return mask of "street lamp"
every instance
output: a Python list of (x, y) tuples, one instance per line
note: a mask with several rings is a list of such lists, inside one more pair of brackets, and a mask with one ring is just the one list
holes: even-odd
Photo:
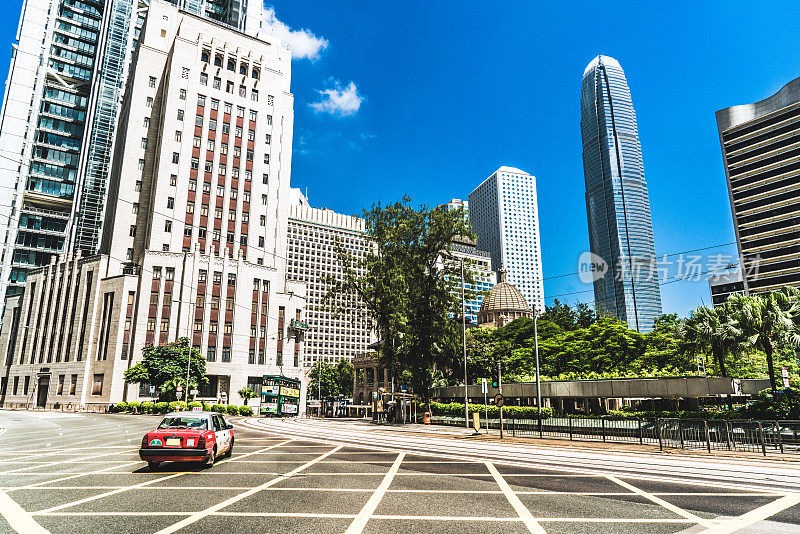
[(465, 406), (465, 427), (469, 429), (468, 395), (467, 361), (466, 342), (466, 329), (465, 306), (465, 294), (464, 271), (464, 258), (460, 257), (461, 277), (461, 302), (462, 324), (462, 339), (464, 363), (464, 384)]
[(540, 368), (538, 344), (538, 313), (536, 305), (534, 305), (533, 309), (535, 341), (535, 354), (536, 376), (537, 407), (540, 436), (541, 438), (541, 413), (542, 415), (540, 380)]

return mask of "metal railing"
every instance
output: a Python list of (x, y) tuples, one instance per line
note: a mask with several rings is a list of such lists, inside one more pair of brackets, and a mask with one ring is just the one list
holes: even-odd
[[(527, 437), (556, 438), (583, 441), (621, 442), (656, 445), (661, 449), (678, 448), (686, 450), (699, 450), (742, 451), (760, 453), (765, 456), (769, 454), (800, 454), (800, 421), (780, 420), (714, 420), (669, 418), (616, 420), (604, 418), (570, 417), (550, 417), (545, 419), (508, 417), (503, 419), (503, 429), (506, 435), (513, 437)], [(463, 417), (432, 416), (432, 423), (460, 426), (465, 426)], [(481, 417), (481, 426), (499, 430), (500, 422), (498, 418), (486, 420)]]

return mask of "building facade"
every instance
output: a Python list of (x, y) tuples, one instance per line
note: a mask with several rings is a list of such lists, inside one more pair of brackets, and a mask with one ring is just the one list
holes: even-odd
[[(11, 214), (0, 222), (0, 299), (21, 292), (29, 269), (48, 265), (52, 257), (74, 249), (95, 255), (100, 245), (119, 113), (133, 56), (149, 2), (144, 0), (26, 0), (23, 4), (0, 116), (0, 178), (2, 204), (11, 206)], [(263, 19), (263, 5), (256, 2), (248, 9), (245, 0), (168, 0), (182, 9), (255, 35), (260, 32)]]
[(730, 265), (726, 270), (709, 275), (709, 285), (712, 301), (712, 305), (716, 307), (725, 303), (730, 295), (745, 294), (744, 283), (741, 270), (738, 265)]
[(662, 314), (662, 309), (648, 192), (644, 172), (635, 112), (624, 71), (616, 60), (607, 56), (598, 56), (587, 66), (583, 75), (581, 93), (581, 127), (590, 251), (604, 261), (607, 268), (594, 282), (596, 311), (601, 315), (616, 316), (631, 328), (645, 333), (653, 328), (654, 320)]
[(335, 281), (344, 281), (344, 272), (337, 251), (337, 246), (354, 260), (351, 264), (356, 276), (365, 275), (365, 269), (361, 264), (369, 250), (369, 243), (364, 233), (364, 221), (357, 217), (340, 214), (330, 210), (310, 207), (299, 191), (295, 190), (295, 202), (289, 208), (287, 243), (287, 279), (303, 283), (307, 286), (307, 302), (306, 321), (309, 326), (305, 339), (305, 367), (312, 367), (318, 360), (332, 365), (342, 359), (352, 360), (356, 355), (366, 353), (369, 345), (375, 341), (374, 331), (363, 303), (355, 296), (340, 296), (329, 302), (324, 299)]
[(486, 295), (482, 300), (477, 317), (477, 324), (482, 327), (499, 328), (517, 319), (525, 317), (530, 318), (533, 314), (521, 292), (512, 284), (506, 281), (506, 271), (501, 268), (499, 281)]
[[(455, 260), (450, 260), (454, 269), (459, 270), (461, 259), (464, 263), (464, 268), (471, 277), (473, 281), (464, 284), (465, 306), (465, 314), (467, 321), (473, 325), (477, 324), (479, 311), (484, 297), (497, 282), (497, 274), (492, 268), (491, 256), (489, 252), (478, 249), (475, 242), (467, 239), (459, 239), (450, 244), (450, 256)], [(452, 280), (453, 285), (452, 294), (459, 302), (461, 298), (461, 281), (459, 276)]]
[[(206, 358), (210, 384), (200, 392), (200, 397), (236, 402), (232, 392), (249, 385), (256, 386), (264, 374), (302, 378), (305, 284), (286, 280), (286, 244), (294, 96), (289, 91), (290, 55), (278, 42), (266, 42), (183, 11), (170, 4), (154, 0), (149, 5), (120, 114), (100, 256), (68, 258), (33, 271), (22, 298), (8, 306), (0, 338), (8, 353), (6, 403), (30, 403), (28, 396), (49, 405), (67, 400), (50, 398), (50, 385), (77, 374), (76, 394), (68, 400), (84, 406), (144, 398), (149, 391), (124, 387), (123, 370), (141, 359), (143, 344), (163, 344), (185, 336)], [(24, 376), (37, 376), (33, 383), (49, 388), (47, 395), (12, 389), (15, 381), (25, 383)], [(85, 344), (85, 351), (69, 356), (75, 343)], [(72, 369), (80, 354), (84, 373)], [(60, 344), (72, 330), (76, 342)], [(71, 329), (85, 326), (88, 333), (80, 336)]]
[(477, 236), (477, 249), (489, 252), (492, 266), (496, 271), (502, 268), (506, 269), (509, 282), (513, 284), (521, 291), (529, 305), (544, 311), (544, 299), (536, 181), (535, 177), (519, 169), (503, 166), (480, 184), (468, 197), (470, 222), (473, 231)]
[(757, 294), (777, 289), (785, 285), (800, 286), (800, 162), (800, 77), (788, 83), (775, 94), (759, 102), (727, 108), (717, 112), (716, 116), (739, 251), (743, 266), (743, 281), (745, 290), (750, 294)]

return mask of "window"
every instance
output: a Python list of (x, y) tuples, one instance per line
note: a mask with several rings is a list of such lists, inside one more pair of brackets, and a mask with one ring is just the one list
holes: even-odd
[(182, 131), (178, 130), (177, 130), (175, 132), (175, 141), (177, 142), (181, 142), (182, 138)]
[(126, 252), (126, 260), (129, 261), (133, 260), (134, 250), (133, 248), (128, 248)]
[(267, 115), (267, 125), (272, 125), (272, 115)]
[(177, 120), (179, 121), (183, 121), (184, 119), (184, 110), (180, 109), (178, 109), (177, 112)]
[(264, 248), (265, 244), (265, 239), (263, 236), (259, 236), (258, 241), (258, 245), (260, 248)]
[(129, 236), (135, 238), (136, 234), (136, 225), (131, 225), (129, 231)]
[(200, 81), (201, 85), (206, 86), (207, 86), (208, 82), (208, 74), (206, 73), (201, 73), (200, 76)]
[(226, 334), (231, 334), (232, 332), (232, 323), (230, 322), (225, 322), (224, 324), (224, 328), (223, 333)]
[(201, 207), (200, 215), (203, 216), (208, 216), (208, 205), (204, 204), (202, 204)]
[(220, 219), (222, 218), (222, 208), (220, 207), (216, 207), (215, 210), (215, 218)]
[(170, 185), (172, 186), (176, 186), (177, 180), (177, 175), (173, 174), (171, 174), (170, 177)]
[(246, 152), (246, 161), (253, 161), (254, 157), (254, 151), (249, 149)]
[(144, 170), (145, 164), (145, 160), (143, 159), (139, 159), (138, 162), (138, 169), (140, 170)]
[(162, 251), (169, 251), (169, 244), (163, 244), (162, 247)]
[(214, 119), (210, 119), (209, 124), (209, 130), (212, 131), (216, 131), (217, 127), (217, 121)]
[(207, 352), (207, 361), (212, 362), (216, 360), (216, 348), (214, 347), (208, 347)]
[(237, 146), (234, 146), (233, 156), (236, 158), (240, 158), (241, 156), (241, 147)]
[(59, 396), (63, 395), (64, 386), (65, 380), (65, 375), (59, 375), (58, 380), (57, 393), (55, 393)]
[(244, 107), (238, 106), (237, 107), (237, 117), (243, 118), (244, 116), (244, 111), (245, 111)]
[(241, 63), (239, 69), (239, 73), (246, 76), (247, 74), (248, 68), (247, 64)]
[[(252, 179), (252, 171), (250, 170), (245, 170), (245, 181), (250, 182)], [(245, 193), (248, 195), (249, 195), (249, 193)]]
[(235, 71), (235, 64), (234, 60), (230, 59), (229, 59), (227, 63), (227, 70), (230, 71)]
[(207, 270), (201, 269), (198, 272), (198, 281), (204, 283), (207, 281)]
[(240, 85), (239, 88), (239, 96), (242, 97), (246, 97), (246, 88), (244, 85)]
[(232, 104), (227, 102), (225, 102), (224, 107), (224, 112), (227, 114), (231, 114), (232, 110)]
[(271, 134), (266, 134), (265, 139), (266, 144), (271, 144)]
[(230, 125), (226, 122), (224, 122), (222, 126), (222, 132), (224, 135), (228, 135), (230, 132)]
[(228, 347), (223, 347), (222, 352), (222, 361), (225, 362), (230, 362), (231, 360), (231, 349)]
[(179, 92), (179, 99), (182, 100), (186, 100), (186, 89), (180, 89)]
[(192, 157), (190, 161), (192, 170), (197, 170), (199, 167), (199, 159), (196, 157)]
[(211, 189), (211, 184), (208, 182), (204, 182), (203, 185), (203, 193), (206, 194), (210, 193)]
[(257, 111), (253, 110), (250, 110), (249, 115), (249, 120), (255, 122), (257, 118)]
[(207, 150), (213, 152), (215, 148), (215, 143), (213, 139), (208, 139), (207, 142)]
[(228, 153), (228, 143), (222, 142), (221, 145), (221, 155), (227, 155)]
[(167, 232), (171, 233), (172, 229), (172, 221), (170, 220), (166, 220), (165, 223), (165, 232)]
[(252, 89), (251, 92), (251, 100), (258, 102), (258, 90), (254, 89)]
[(174, 197), (168, 197), (167, 200), (167, 208), (170, 209), (174, 209)]
[(186, 212), (190, 214), (194, 213), (194, 202), (189, 201), (188, 203), (187, 201), (187, 207)]
[(255, 139), (255, 131), (251, 129), (249, 129), (248, 132), (248, 140), (250, 141), (254, 141)]
[(103, 382), (104, 374), (95, 374), (93, 378), (92, 395), (102, 395), (103, 386)]
[(191, 238), (192, 234), (192, 226), (188, 224), (187, 223), (184, 227), (184, 236), (187, 237)]
[(199, 113), (196, 117), (195, 125), (199, 127), (202, 127), (203, 125), (203, 115), (199, 115)]
[(235, 286), (236, 282), (236, 275), (233, 273), (229, 273), (228, 276), (228, 285), (231, 286)]
[(209, 52), (204, 50), (201, 54), (201, 61), (205, 63), (209, 63)]
[(221, 79), (218, 77), (214, 77), (213, 80), (213, 88), (216, 89), (220, 89)]
[(255, 362), (255, 350), (253, 349), (249, 349), (248, 362), (250, 364), (254, 364)]
[(177, 152), (173, 152), (172, 158), (172, 162), (175, 164), (178, 164), (179, 162), (179, 153)]
[(153, 98), (151, 97), (147, 97), (146, 102), (146, 107), (151, 108), (152, 108), (153, 104)]
[(152, 88), (156, 86), (156, 78), (152, 76), (150, 76), (148, 85)]
[(226, 84), (226, 92), (232, 94), (233, 92), (234, 87), (234, 83), (231, 81), (227, 81)]
[(206, 98), (204, 95), (198, 95), (198, 106), (203, 107), (205, 106), (205, 102)]
[(267, 195), (262, 194), (262, 205), (267, 205)]
[(214, 321), (213, 321), (209, 323), (209, 332), (210, 334), (214, 333), (213, 334), (217, 333), (218, 329), (218, 323)]
[(216, 54), (218, 55), (215, 55), (214, 65), (218, 67), (221, 67), (222, 63), (222, 55), (220, 54)]
[(260, 224), (261, 226), (265, 226), (266, 222), (266, 216), (264, 215), (260, 215)]
[(76, 393), (76, 388), (77, 384), (78, 376), (77, 374), (72, 374), (71, 377), (70, 382), (69, 395), (73, 395), (73, 397)]
[(143, 122), (143, 127), (148, 128), (150, 124), (150, 117), (144, 117)]
[(269, 164), (269, 155), (270, 154), (266, 153), (264, 155), (264, 162), (265, 164)]
[(276, 365), (281, 366), (283, 363), (282, 355), (282, 351), (277, 351), (276, 356)]
[(272, 95), (268, 95), (268, 99), (267, 102), (270, 106), (274, 105), (274, 96)]
[(211, 98), (211, 109), (214, 110), (218, 110), (219, 104), (219, 100)]
[(189, 182), (189, 190), (192, 191), (196, 191), (197, 187), (197, 180), (195, 179), (190, 179)]
[(219, 271), (215, 271), (213, 275), (213, 283), (215, 284), (219, 284), (221, 283), (222, 273)]
[[(266, 185), (268, 184), (268, 173), (264, 173), (262, 177), (262, 183)], [(266, 205), (266, 202), (263, 203)]]

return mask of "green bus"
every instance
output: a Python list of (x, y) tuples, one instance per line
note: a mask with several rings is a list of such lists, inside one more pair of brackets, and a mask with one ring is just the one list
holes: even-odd
[(299, 380), (280, 375), (264, 375), (263, 380), (259, 411), (260, 416), (282, 417), (284, 416), (295, 417), (298, 415), (298, 411), (301, 385)]

